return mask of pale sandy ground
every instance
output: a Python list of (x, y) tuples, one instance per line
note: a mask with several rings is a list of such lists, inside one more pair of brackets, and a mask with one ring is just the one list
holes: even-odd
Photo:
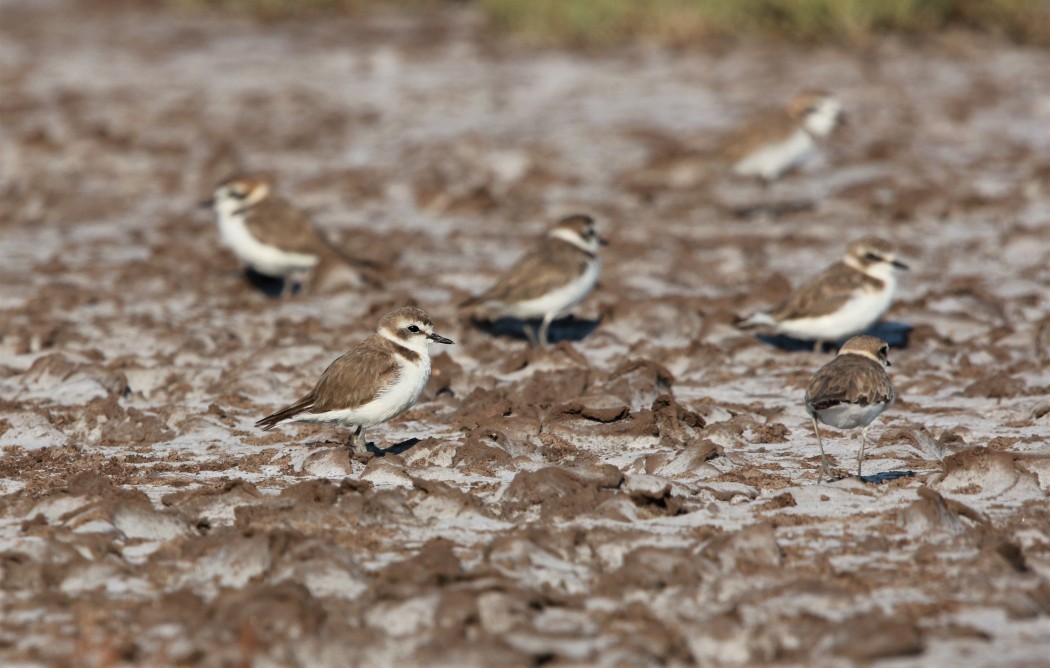
[[(0, 663), (7, 665), (574, 665), (1037, 666), (1050, 656), (1050, 82), (1049, 53), (954, 34), (924, 45), (886, 40), (861, 51), (725, 42), (682, 53), (643, 47), (599, 55), (531, 50), (488, 35), (473, 14), (275, 23), (51, 2), (0, 4), (0, 335)], [(890, 369), (901, 399), (876, 425), (865, 473), (914, 472), (881, 485), (848, 477), (817, 485), (818, 452), (801, 400), (805, 383), (829, 355), (776, 349), (730, 327), (734, 315), (770, 305), (869, 230), (895, 240), (913, 265), (887, 320), (915, 328)], [(332, 358), (369, 332), (382, 312), (411, 301), (425, 307), (457, 346), (440, 351), (430, 389), (414, 410), (368, 435), (399, 453), (351, 462), (336, 430), (287, 428), (265, 435), (252, 422), (301, 393)], [(377, 261), (385, 288), (270, 299), (245, 282), (206, 213), (194, 208), (219, 179), (239, 169), (265, 170), (349, 252)], [(575, 209), (595, 213), (610, 238), (601, 285), (576, 315), (600, 322), (590, 336), (532, 358), (520, 340), (492, 337), (458, 320), (453, 304), (483, 287), (556, 216)], [(819, 159), (767, 192), (720, 176), (701, 154), (742, 116), (815, 84), (838, 93), (852, 121)], [(860, 435), (829, 432), (829, 449), (842, 476), (851, 471)], [(765, 201), (783, 208), (782, 215), (735, 213)]]

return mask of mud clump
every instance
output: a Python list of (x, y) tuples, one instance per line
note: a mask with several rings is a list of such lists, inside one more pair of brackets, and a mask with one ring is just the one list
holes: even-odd
[(537, 510), (543, 518), (572, 517), (594, 510), (603, 501), (611, 497), (623, 481), (623, 474), (613, 466), (604, 465), (588, 470), (550, 467), (531, 472), (519, 472), (512, 481), (503, 496), (503, 511), (506, 516), (512, 517), (528, 510)]

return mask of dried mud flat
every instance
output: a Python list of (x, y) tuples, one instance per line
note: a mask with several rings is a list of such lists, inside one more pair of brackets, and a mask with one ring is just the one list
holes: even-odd
[[(1049, 54), (956, 35), (918, 46), (888, 39), (862, 51), (736, 43), (681, 54), (641, 47), (603, 56), (532, 50), (494, 40), (468, 11), (437, 16), (263, 23), (205, 14), (156, 13), (127, 5), (4, 2), (0, 47), (2, 196), (0, 200), (0, 661), (6, 665), (838, 665), (1043, 665), (1050, 652), (1050, 132)], [(768, 306), (868, 229), (896, 240), (913, 266), (888, 319), (914, 328), (891, 357), (900, 400), (876, 425), (866, 473), (913, 472), (878, 485), (848, 477), (817, 485), (818, 451), (800, 402), (805, 382), (828, 355), (778, 349), (732, 329), (734, 314)], [(338, 431), (302, 427), (264, 434), (251, 423), (298, 393), (387, 310), (407, 302), (423, 306), (458, 345), (437, 355), (432, 385), (415, 409), (368, 435), (391, 452), (366, 462), (350, 460)], [(244, 281), (206, 214), (193, 209), (217, 180), (239, 169), (266, 170), (350, 252), (376, 261), (384, 289), (270, 299)], [(452, 305), (493, 278), (555, 216), (575, 209), (596, 213), (610, 238), (601, 285), (561, 335), (590, 334), (531, 358), (520, 340), (490, 336), (459, 321)], [(766, 192), (718, 176), (697, 156), (741, 114), (814, 84), (837, 91), (853, 121), (818, 161)], [(834, 434), (827, 441), (843, 475), (851, 468), (860, 435)], [(781, 214), (739, 215), (757, 200), (778, 204)]]

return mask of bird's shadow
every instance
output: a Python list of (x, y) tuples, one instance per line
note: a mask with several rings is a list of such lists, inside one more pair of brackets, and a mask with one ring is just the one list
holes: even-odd
[(914, 477), (917, 472), (908, 470), (892, 470), (890, 471), (885, 471), (870, 475), (860, 477), (862, 482), (875, 484), (885, 484), (904, 477)]
[[(595, 331), (601, 322), (601, 318), (593, 319), (583, 319), (571, 315), (552, 321), (548, 331), (549, 343), (553, 344), (563, 341), (578, 342), (586, 338)], [(539, 325), (541, 320), (522, 320), (514, 318), (504, 317), (491, 321), (479, 320), (473, 321), (474, 327), (492, 336), (510, 338), (527, 341), (526, 326), (533, 332)]]
[[(893, 348), (906, 348), (913, 327), (905, 323), (885, 321), (877, 323), (861, 334), (875, 336), (885, 341)], [(788, 352), (806, 352), (813, 351), (815, 342), (811, 340), (804, 340), (784, 335), (776, 335), (756, 334), (756, 338), (767, 344)], [(821, 352), (836, 352), (844, 341), (837, 342), (823, 342)]]
[[(366, 447), (368, 452), (369, 458), (376, 457), (382, 457), (388, 455), (399, 455), (407, 451), (422, 441), (418, 438), (413, 437), (385, 448), (380, 448), (373, 442), (367, 442)], [(310, 441), (306, 444), (312, 448), (346, 448), (353, 459), (355, 453), (352, 446), (345, 440), (336, 441), (330, 440), (324, 440), (322, 441)]]
[[(276, 299), (282, 297), (285, 293), (285, 283), (292, 279), (269, 276), (256, 271), (250, 267), (246, 267), (243, 272), (246, 280), (250, 285), (264, 294), (268, 297)], [(291, 290), (290, 294), (297, 294), (301, 289), (301, 285), (296, 283), (291, 286)]]
[[(896, 470), (894, 471), (885, 471), (870, 475), (863, 475), (858, 478), (861, 482), (873, 484), (885, 484), (904, 477), (913, 477), (917, 475), (916, 471), (904, 470)], [(855, 475), (843, 475), (842, 476), (832, 477), (826, 480), (827, 483), (831, 483), (851, 479), (857, 479)]]
[(379, 448), (373, 443), (369, 442), (366, 447), (369, 453), (377, 457), (382, 457), (388, 455), (399, 455), (407, 451), (419, 443), (420, 439), (414, 437), (392, 445), (386, 448)]
[(811, 199), (797, 199), (793, 200), (787, 200), (751, 203), (729, 207), (732, 214), (738, 218), (749, 219), (755, 219), (761, 217), (767, 217), (775, 219), (783, 216), (810, 211), (816, 208), (816, 202)]

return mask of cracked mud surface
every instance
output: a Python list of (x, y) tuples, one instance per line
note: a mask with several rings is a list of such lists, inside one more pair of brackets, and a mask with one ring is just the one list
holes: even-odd
[[(888, 39), (864, 52), (745, 43), (680, 54), (642, 48), (604, 55), (529, 50), (492, 39), (471, 14), (265, 23), (207, 14), (155, 13), (135, 5), (3, 4), (0, 236), (0, 656), (7, 665), (754, 665), (1040, 665), (1050, 648), (1050, 111), (1048, 53), (952, 35), (921, 46)], [(867, 230), (894, 239), (911, 265), (885, 329), (907, 343), (890, 351), (899, 402), (876, 423), (864, 471), (882, 485), (846, 477), (818, 486), (819, 452), (801, 401), (806, 381), (829, 355), (776, 348), (731, 328), (734, 316), (773, 304)], [(308, 387), (327, 363), (369, 332), (383, 313), (406, 302), (421, 305), (457, 344), (436, 354), (432, 384), (414, 409), (367, 434), (387, 455), (351, 460), (339, 430), (292, 426), (264, 434), (251, 424)], [(269, 298), (246, 282), (206, 214), (194, 208), (218, 180), (239, 169), (264, 170), (347, 251), (376, 261), (385, 289)], [(491, 335), (457, 319), (454, 304), (485, 286), (557, 216), (578, 209), (596, 214), (610, 239), (599, 288), (556, 333), (568, 342), (532, 357), (518, 338)], [(814, 84), (837, 92), (852, 120), (816, 161), (767, 191), (714, 174), (697, 156), (740, 116)], [(860, 435), (828, 430), (827, 446), (841, 476), (851, 471)], [(753, 210), (766, 197), (780, 215)]]

